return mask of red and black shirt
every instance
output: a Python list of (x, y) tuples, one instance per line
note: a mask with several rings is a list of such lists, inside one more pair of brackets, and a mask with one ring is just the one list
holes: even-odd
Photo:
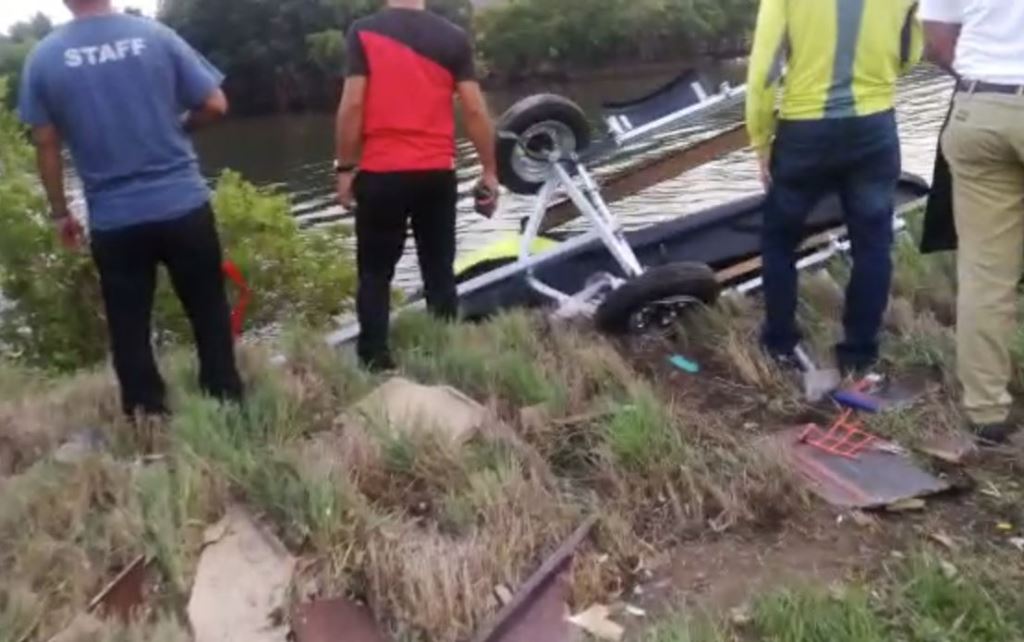
[(421, 10), (389, 8), (356, 22), (348, 35), (347, 76), (366, 76), (368, 80), (364, 112), (363, 134), (364, 138), (361, 169), (372, 172), (386, 172), (453, 169), (455, 160), (455, 136), (454, 95), (457, 83), (475, 79), (475, 73), (471, 41), (463, 30), (436, 14)]

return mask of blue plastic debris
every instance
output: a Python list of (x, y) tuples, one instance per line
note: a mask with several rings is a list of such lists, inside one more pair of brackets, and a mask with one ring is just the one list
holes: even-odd
[(885, 402), (869, 394), (853, 390), (841, 390), (833, 393), (833, 399), (842, 406), (856, 410), (871, 413), (879, 413), (885, 408)]
[(698, 374), (700, 371), (700, 366), (695, 362), (680, 355), (674, 355), (669, 358), (669, 363), (678, 369), (689, 374)]

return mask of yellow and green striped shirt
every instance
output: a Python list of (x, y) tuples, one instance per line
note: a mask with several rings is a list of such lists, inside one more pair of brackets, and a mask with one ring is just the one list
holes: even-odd
[[(923, 51), (923, 33), (917, 14), (917, 0), (761, 0), (748, 76), (747, 125), (752, 143), (757, 150), (765, 150), (772, 142), (778, 118), (793, 120), (809, 120), (869, 115), (885, 111), (894, 107), (896, 79), (920, 61)], [(781, 84), (783, 91), (780, 112), (776, 117), (777, 92)]]

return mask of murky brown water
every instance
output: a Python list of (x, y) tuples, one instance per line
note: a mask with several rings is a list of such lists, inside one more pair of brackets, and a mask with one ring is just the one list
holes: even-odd
[[(333, 150), (333, 117), (324, 113), (234, 121), (202, 134), (198, 142), (206, 173), (214, 175), (224, 168), (233, 168), (258, 184), (278, 186), (292, 196), (297, 218), (305, 222), (336, 219), (346, 214), (334, 201)], [(761, 190), (752, 153), (738, 152), (615, 204), (613, 210), (632, 228), (692, 212)], [(928, 69), (921, 69), (902, 83), (898, 107), (903, 145), (905, 170), (929, 177), (932, 169), (937, 135), (948, 106), (952, 81)], [(474, 215), (469, 193), (480, 172), (467, 141), (460, 141), (459, 175), (463, 211), (459, 221), (459, 252), (470, 252), (492, 242), (500, 233), (518, 230), (518, 220), (529, 212), (531, 200), (510, 195), (505, 198), (499, 215), (488, 221)], [(663, 76), (624, 80), (607, 80), (580, 85), (533, 87), (490, 95), (493, 112), (498, 113), (524, 95), (543, 90), (568, 95), (596, 114), (602, 99), (615, 100), (641, 95), (669, 79)], [(676, 147), (683, 147), (739, 121), (743, 116), (738, 109), (705, 124), (665, 135), (655, 142), (624, 150), (597, 169), (600, 173)], [(410, 287), (418, 280), (411, 240), (398, 277), (401, 283)], [(743, 71), (728, 67), (715, 71), (722, 76), (734, 78)]]

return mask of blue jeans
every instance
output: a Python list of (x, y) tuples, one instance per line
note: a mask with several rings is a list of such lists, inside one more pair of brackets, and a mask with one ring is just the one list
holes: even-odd
[(895, 192), (901, 173), (901, 154), (894, 111), (867, 116), (807, 121), (782, 121), (772, 151), (772, 184), (766, 204), (762, 243), (766, 320), (761, 340), (772, 355), (791, 355), (802, 337), (795, 321), (798, 299), (797, 251), (804, 238), (806, 218), (826, 195), (839, 194), (852, 247), (853, 271), (847, 292), (844, 319), (845, 339), (836, 349), (841, 368), (860, 368), (869, 366), (879, 358), (878, 336), (889, 297), (893, 266), (891, 254)]

